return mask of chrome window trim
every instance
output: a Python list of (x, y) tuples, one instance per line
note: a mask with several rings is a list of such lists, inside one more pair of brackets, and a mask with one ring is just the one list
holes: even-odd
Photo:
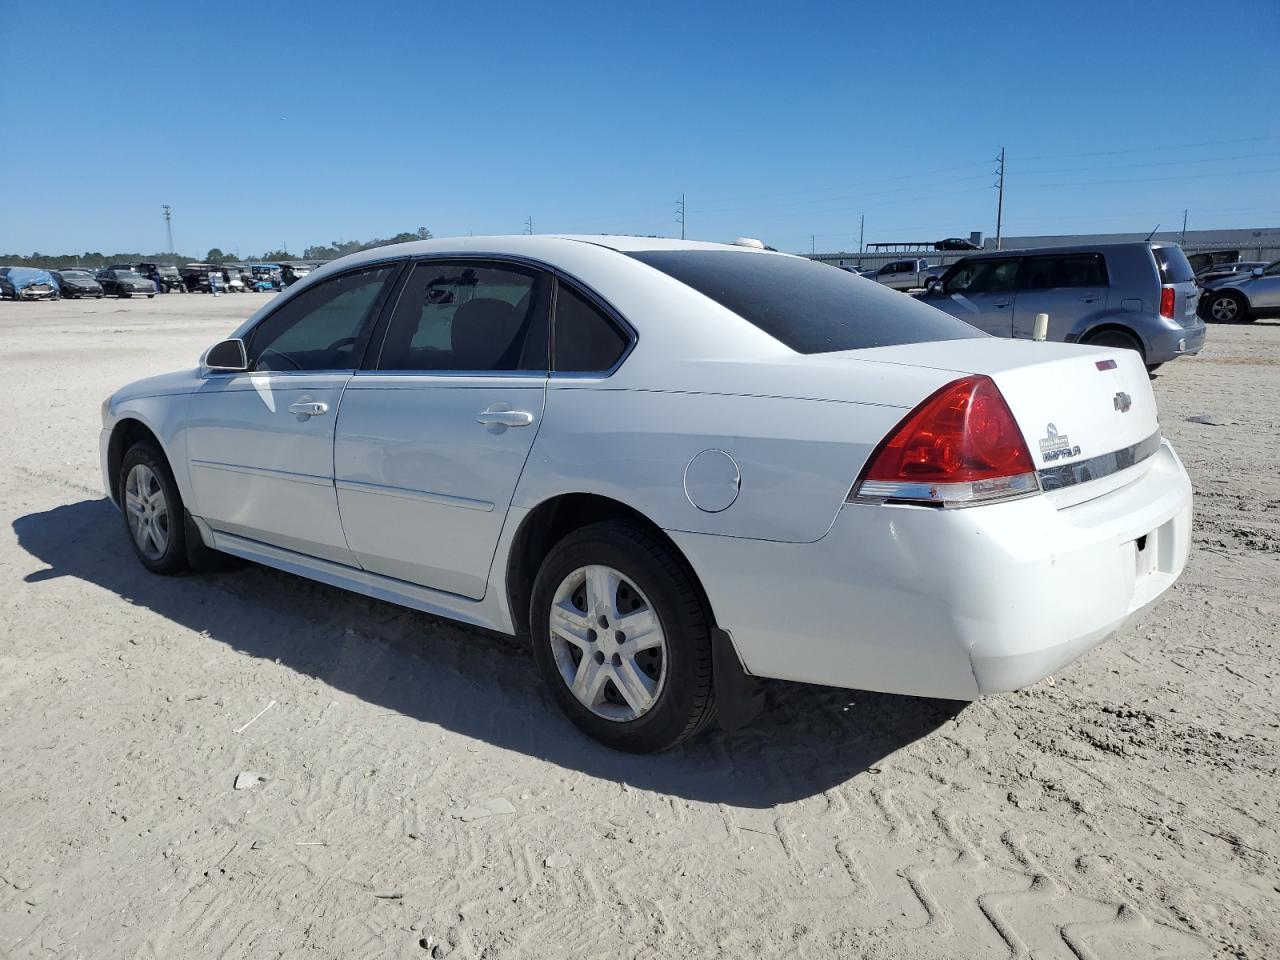
[(1041, 469), (1037, 473), (1041, 488), (1045, 493), (1104, 478), (1145, 461), (1157, 453), (1162, 443), (1162, 433), (1158, 430), (1143, 440), (1124, 448), (1095, 456), (1088, 459)]

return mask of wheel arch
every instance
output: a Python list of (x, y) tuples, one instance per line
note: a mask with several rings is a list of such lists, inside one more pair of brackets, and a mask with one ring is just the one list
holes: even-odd
[(171, 473), (173, 469), (172, 460), (155, 431), (141, 419), (131, 415), (127, 415), (120, 418), (113, 427), (108, 445), (107, 458), (107, 476), (111, 498), (116, 504), (120, 504), (119, 475), (125, 453), (135, 444), (141, 441), (148, 441), (154, 444), (168, 463)]
[(543, 500), (524, 517), (514, 535), (504, 563), (505, 589), (514, 633), (524, 636), (529, 633), (529, 608), (534, 580), (544, 560), (555, 544), (574, 531), (590, 524), (608, 520), (628, 521), (636, 524), (664, 545), (687, 571), (712, 624), (716, 623), (714, 612), (697, 572), (686, 555), (661, 527), (635, 507), (604, 495), (586, 492), (561, 493)]
[(1077, 342), (1087, 345), (1094, 337), (1107, 332), (1119, 332), (1133, 338), (1140, 345), (1144, 363), (1148, 349), (1148, 344), (1145, 338), (1137, 328), (1118, 321), (1112, 317), (1099, 322), (1088, 328), (1079, 335)]

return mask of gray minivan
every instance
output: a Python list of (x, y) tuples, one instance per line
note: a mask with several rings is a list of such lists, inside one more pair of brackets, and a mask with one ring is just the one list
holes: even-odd
[(1122, 347), (1138, 350), (1150, 370), (1181, 355), (1198, 353), (1204, 344), (1205, 325), (1196, 312), (1200, 293), (1188, 260), (1179, 246), (1151, 241), (1028, 249), (977, 254), (958, 260), (921, 299), (995, 336), (1031, 339), (1037, 313), (1049, 314), (1048, 340)]

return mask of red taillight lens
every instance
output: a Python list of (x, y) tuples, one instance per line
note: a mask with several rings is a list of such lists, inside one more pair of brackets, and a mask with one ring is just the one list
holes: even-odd
[(989, 377), (974, 375), (949, 383), (924, 401), (890, 433), (873, 454), (863, 474), (851, 492), (851, 499), (883, 501), (889, 499), (948, 505), (957, 505), (1023, 495), (1040, 489), (1031, 456), (1020, 431), (999, 389)]
[(1170, 286), (1163, 286), (1161, 290), (1161, 295), (1159, 312), (1162, 317), (1169, 319), (1174, 319), (1175, 299), (1175, 290)]

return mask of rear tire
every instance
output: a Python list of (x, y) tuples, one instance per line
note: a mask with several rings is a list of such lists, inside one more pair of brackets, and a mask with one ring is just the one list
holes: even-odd
[(1091, 345), (1128, 349), (1136, 351), (1145, 363), (1145, 351), (1140, 341), (1134, 336), (1122, 330), (1109, 329), (1090, 336), (1082, 342)]
[[(607, 520), (570, 533), (549, 552), (535, 580), (529, 609), (534, 656), (545, 683), (569, 719), (591, 737), (611, 747), (633, 753), (652, 753), (672, 748), (705, 728), (715, 714), (710, 620), (690, 571), (666, 546), (636, 524)], [(641, 620), (652, 626), (634, 634), (628, 647), (626, 625)], [(593, 691), (580, 697), (569, 685), (581, 681)], [(553, 605), (560, 627), (552, 631)], [(649, 645), (635, 642), (644, 637)]]
[(186, 515), (182, 499), (163, 453), (151, 441), (138, 441), (126, 452), (121, 463), (118, 488), (124, 525), (131, 546), (142, 565), (152, 573), (170, 575), (186, 572), (189, 568), (186, 546)]
[(1246, 322), (1248, 318), (1248, 304), (1244, 297), (1233, 291), (1225, 291), (1211, 293), (1205, 300), (1203, 317), (1206, 321), (1223, 323)]

